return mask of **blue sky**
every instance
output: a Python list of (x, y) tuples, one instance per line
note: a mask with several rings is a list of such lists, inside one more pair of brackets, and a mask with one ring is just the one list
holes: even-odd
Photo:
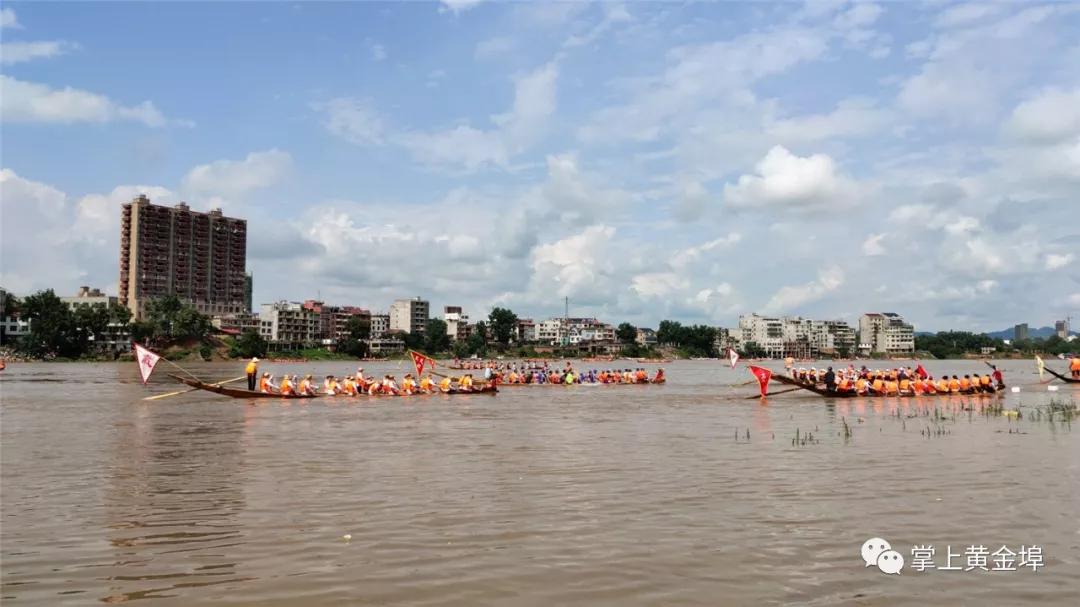
[(425, 295), (436, 306), (460, 304), (479, 317), (496, 303), (537, 318), (559, 313), (564, 295), (578, 314), (653, 326), (661, 317), (732, 326), (740, 313), (759, 312), (853, 319), (864, 311), (893, 310), (909, 316), (921, 329), (998, 329), (1016, 322), (1045, 323), (1080, 311), (1080, 200), (1080, 4), (908, 2), (714, 3), (509, 3), (456, 1), (447, 3), (5, 3), (2, 20), (2, 188), (0, 284), (19, 293), (49, 286), (68, 293), (83, 283), (116, 290), (119, 205), (140, 191), (163, 203), (185, 202), (247, 218), (256, 301), (310, 298), (383, 309), (397, 296)]

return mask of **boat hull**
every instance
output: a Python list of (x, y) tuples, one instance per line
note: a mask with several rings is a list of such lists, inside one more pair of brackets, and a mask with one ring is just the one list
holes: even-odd
[(771, 379), (781, 383), (798, 387), (814, 393), (826, 398), (902, 398), (918, 397), (923, 398), (935, 398), (953, 396), (992, 396), (1004, 391), (1004, 387), (996, 387), (991, 391), (979, 391), (940, 393), (906, 394), (878, 394), (874, 393), (858, 394), (854, 391), (848, 392), (831, 392), (821, 387), (798, 381), (784, 375), (774, 374)]
[(1075, 379), (1057, 372), (1047, 367), (1043, 369), (1058, 379), (1066, 383), (1075, 384), (1080, 384), (1080, 379)]
[[(327, 397), (332, 396), (324, 394), (304, 395), (295, 394), (285, 395), (274, 393), (267, 393), (230, 388), (213, 384), (209, 384), (192, 379), (170, 374), (176, 380), (190, 387), (238, 399), (309, 399)], [(399, 394), (387, 394), (369, 395), (365, 393), (357, 396), (341, 395), (333, 395), (333, 398), (355, 398), (359, 399), (382, 398), (406, 398), (442, 394), (447, 396), (482, 394), (495, 395), (499, 390), (494, 384), (482, 388), (466, 391), (454, 389), (429, 393)]]

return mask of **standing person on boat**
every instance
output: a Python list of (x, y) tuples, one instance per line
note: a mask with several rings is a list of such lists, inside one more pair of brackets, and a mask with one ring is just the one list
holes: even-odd
[(830, 392), (836, 392), (837, 387), (836, 376), (831, 366), (827, 368), (827, 370), (823, 377), (823, 381), (826, 387), (826, 390)]
[(255, 391), (258, 374), (258, 365), (259, 359), (254, 356), (246, 366), (245, 373), (247, 378), (248, 388), (249, 391)]
[(991, 365), (992, 371), (992, 377), (996, 383), (998, 389), (1004, 389), (1005, 385), (1002, 372), (994, 365)]
[(1075, 379), (1080, 379), (1080, 354), (1074, 354), (1070, 362), (1070, 367), (1071, 377)]

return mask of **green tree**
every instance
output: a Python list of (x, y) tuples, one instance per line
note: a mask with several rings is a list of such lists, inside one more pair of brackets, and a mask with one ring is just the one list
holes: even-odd
[(467, 355), (471, 355), (475, 354), (479, 356), (486, 356), (487, 348), (487, 328), (484, 322), (480, 321), (475, 325), (472, 332), (466, 341), (467, 347)]
[(518, 319), (517, 315), (508, 309), (499, 307), (493, 308), (488, 317), (491, 334), (494, 339), (501, 344), (506, 345), (516, 332)]
[(755, 358), (767, 356), (764, 348), (757, 343), (752, 341), (748, 341), (743, 346), (741, 355), (746, 357)]
[(21, 316), (31, 321), (30, 334), (24, 337), (19, 348), (33, 356), (59, 356), (73, 358), (80, 356), (85, 350), (85, 336), (78, 330), (74, 316), (69, 307), (56, 296), (52, 289), (37, 292), (25, 298), (22, 303)]
[(350, 338), (358, 340), (365, 340), (370, 338), (370, 326), (371, 324), (370, 317), (365, 318), (358, 316), (351, 316), (346, 323), (346, 331)]
[(664, 320), (660, 322), (657, 331), (657, 340), (659, 345), (679, 345), (682, 336), (683, 330), (681, 323), (669, 320)]
[(615, 332), (617, 340), (623, 344), (631, 344), (635, 342), (637, 337), (637, 328), (629, 323), (624, 321), (623, 323), (619, 324)]
[(451, 343), (447, 331), (447, 322), (436, 318), (429, 321), (426, 332), (424, 348), (427, 353), (433, 354), (450, 350)]
[(268, 349), (268, 343), (255, 329), (247, 329), (236, 339), (230, 351), (230, 356), (237, 358), (241, 358), (264, 357)]

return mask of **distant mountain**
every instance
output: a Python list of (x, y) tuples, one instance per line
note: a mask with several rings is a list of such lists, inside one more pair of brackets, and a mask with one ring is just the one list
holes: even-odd
[[(1055, 328), (1048, 326), (1037, 328), (1029, 328), (1028, 333), (1028, 338), (1047, 338), (1055, 334)], [(984, 333), (987, 335), (994, 338), (1012, 340), (1014, 337), (1014, 328), (1009, 328), (1004, 330)], [(1078, 334), (1074, 331), (1070, 331), (1070, 334)]]

